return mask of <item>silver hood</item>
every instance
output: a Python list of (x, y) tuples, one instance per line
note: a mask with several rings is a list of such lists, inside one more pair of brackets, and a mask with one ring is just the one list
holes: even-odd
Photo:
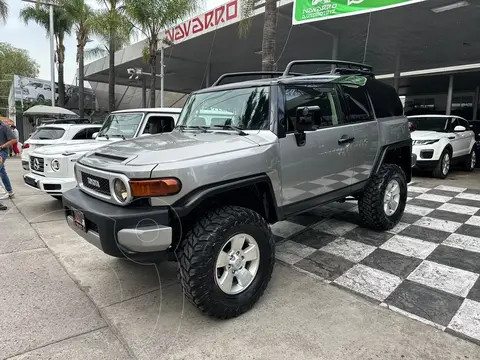
[(210, 131), (206, 133), (173, 131), (173, 132), (137, 138), (113, 143), (91, 152), (85, 155), (80, 161), (82, 164), (98, 168), (104, 168), (112, 163), (143, 167), (152, 166), (151, 169), (157, 165), (163, 163), (171, 163), (198, 158), (205, 157), (216, 154), (247, 149), (253, 147), (258, 147), (259, 143), (253, 140), (255, 134), (243, 136), (239, 135), (235, 132), (212, 132)]

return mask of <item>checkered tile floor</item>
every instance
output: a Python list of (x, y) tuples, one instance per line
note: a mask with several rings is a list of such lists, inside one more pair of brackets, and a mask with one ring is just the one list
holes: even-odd
[(356, 202), (335, 203), (275, 224), (271, 229), (279, 242), (277, 248), (277, 259), (304, 271), (318, 276), (336, 286), (348, 289), (374, 300), (383, 306), (480, 344), (480, 190), (443, 186), (429, 188), (413, 183), (409, 187), (407, 207), (401, 222), (389, 232), (376, 232), (361, 227)]

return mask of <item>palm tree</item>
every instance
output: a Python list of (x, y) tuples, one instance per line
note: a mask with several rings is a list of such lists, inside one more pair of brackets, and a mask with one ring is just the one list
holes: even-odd
[[(277, 12), (277, 0), (265, 0), (265, 6), (264, 21), (262, 45), (262, 71), (271, 71), (275, 70), (276, 64), (275, 58), (276, 44), (276, 34)], [(242, 20), (240, 24), (240, 36), (243, 37), (248, 33), (251, 19), (250, 18), (253, 13), (254, 9), (255, 0), (246, 0), (242, 6)]]
[(109, 105), (108, 109), (110, 113), (115, 110), (115, 51), (122, 47), (129, 40), (133, 30), (131, 24), (127, 19), (124, 12), (124, 5), (123, 0), (97, 0), (104, 8), (97, 12), (93, 19), (93, 31), (101, 38), (107, 41), (108, 45), (106, 46), (109, 56)]
[[(65, 54), (64, 38), (71, 33), (72, 21), (63, 6), (54, 6), (54, 33), (56, 45), (56, 60), (58, 64), (58, 81), (59, 103), (60, 106), (64, 106), (65, 102), (64, 66)], [(37, 5), (24, 7), (20, 12), (20, 18), (27, 24), (32, 21), (43, 27), (46, 31), (48, 37), (50, 28), (49, 15), (49, 5), (35, 4)]]
[(155, 108), (156, 73), (157, 75), (157, 55), (159, 48), (159, 42), (161, 42), (160, 46), (164, 45), (165, 40), (160, 38), (160, 33), (166, 28), (174, 24), (179, 20), (188, 15), (197, 8), (197, 0), (165, 0), (161, 1), (155, 0), (125, 0), (125, 7), (127, 15), (133, 24), (146, 38), (146, 46), (143, 52), (144, 61), (150, 65), (151, 73), (150, 98), (150, 106)]
[(8, 19), (8, 14), (9, 10), (8, 5), (6, 2), (6, 0), (0, 0), (0, 22), (6, 23), (7, 17)]
[(93, 19), (94, 13), (92, 8), (83, 0), (61, 0), (60, 3), (64, 8), (70, 18), (73, 22), (73, 27), (76, 33), (77, 49), (76, 60), (78, 64), (79, 94), (79, 116), (84, 117), (84, 102), (85, 98), (84, 89), (84, 69), (85, 47), (92, 34)]

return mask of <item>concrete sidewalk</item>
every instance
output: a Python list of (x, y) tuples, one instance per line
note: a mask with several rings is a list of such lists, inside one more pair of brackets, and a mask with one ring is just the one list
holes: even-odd
[(186, 301), (176, 278), (174, 263), (166, 263), (159, 266), (144, 266), (108, 257), (75, 235), (64, 223), (60, 202), (24, 186), (20, 159), (8, 159), (6, 165), (17, 195), (13, 201), (6, 201), (9, 210), (0, 216), (0, 359), (238, 359), (478, 359), (480, 347), (423, 324), (377, 306), (369, 301), (278, 264), (269, 287), (262, 299), (250, 312), (236, 319), (221, 321), (205, 317)]

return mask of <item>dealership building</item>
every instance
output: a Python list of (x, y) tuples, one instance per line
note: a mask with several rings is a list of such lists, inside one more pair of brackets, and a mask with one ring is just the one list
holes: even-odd
[[(460, 115), (470, 119), (478, 118), (478, 104), (480, 80), (480, 40), (477, 21), (480, 10), (480, 1), (436, 0), (387, 0), (382, 3), (390, 5), (379, 9), (375, 0), (279, 0), (278, 8), (276, 47), (277, 69), (282, 71), (289, 61), (297, 59), (333, 59), (363, 62), (372, 65), (378, 78), (395, 86), (401, 96), (405, 96), (405, 110), (407, 114), (420, 113), (443, 113)], [(230, 0), (224, 4), (190, 19), (166, 31), (163, 35), (174, 43), (164, 49), (165, 106), (181, 106), (187, 94), (194, 90), (209, 86), (223, 73), (242, 71), (256, 71), (261, 69), (261, 54), (264, 17), (264, 1), (260, 0), (255, 3), (248, 33), (245, 37), (238, 36), (243, 6), (242, 0)], [(147, 75), (131, 76), (128, 69), (140, 69), (144, 72), (151, 71), (142, 59), (142, 49), (145, 45), (144, 40), (116, 52), (115, 57), (117, 80), (116, 100), (120, 109), (143, 106), (142, 84), (149, 81)], [(108, 59), (104, 58), (85, 65), (85, 75), (95, 92), (100, 107), (106, 108), (108, 101)], [(157, 81), (157, 107), (160, 102), (160, 81)]]

